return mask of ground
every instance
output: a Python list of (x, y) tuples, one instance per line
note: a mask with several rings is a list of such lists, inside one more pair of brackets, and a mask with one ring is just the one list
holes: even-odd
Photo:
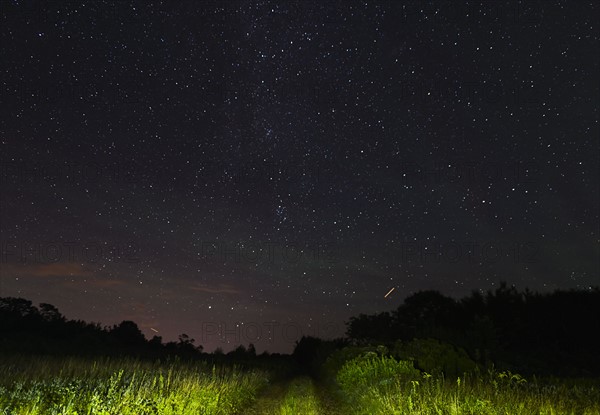
[(290, 380), (278, 382), (267, 388), (254, 404), (240, 415), (295, 415), (299, 414), (306, 415), (342, 415), (341, 404), (323, 388), (318, 386), (313, 380), (308, 377), (297, 377)]

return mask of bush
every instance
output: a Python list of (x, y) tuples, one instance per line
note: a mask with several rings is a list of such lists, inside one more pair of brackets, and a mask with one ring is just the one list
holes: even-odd
[(414, 368), (412, 361), (398, 361), (392, 357), (380, 356), (373, 352), (367, 352), (345, 363), (338, 372), (336, 378), (338, 384), (343, 390), (347, 391), (366, 388), (371, 386), (393, 384), (399, 381), (402, 382), (421, 378), (421, 372)]
[(379, 347), (371, 346), (362, 347), (354, 346), (348, 346), (332, 353), (327, 359), (323, 367), (326, 377), (331, 378), (335, 378), (340, 369), (344, 366), (345, 363), (367, 353), (374, 353), (379, 352), (380, 355), (387, 355), (387, 349), (383, 346), (377, 346)]
[(397, 341), (391, 354), (398, 359), (414, 361), (415, 367), (428, 373), (435, 374), (443, 373), (446, 377), (457, 377), (475, 370), (476, 364), (467, 354), (463, 349), (454, 346), (434, 339), (415, 339), (406, 343)]

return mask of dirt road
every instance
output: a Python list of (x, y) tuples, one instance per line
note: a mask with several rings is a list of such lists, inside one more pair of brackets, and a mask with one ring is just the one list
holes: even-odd
[(266, 389), (264, 393), (258, 399), (253, 406), (240, 415), (343, 415), (341, 405), (324, 390), (316, 387), (314, 382), (309, 377), (298, 377), (286, 382), (276, 383)]

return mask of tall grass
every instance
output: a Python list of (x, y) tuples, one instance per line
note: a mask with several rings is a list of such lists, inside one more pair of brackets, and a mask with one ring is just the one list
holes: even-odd
[(151, 363), (128, 359), (104, 359), (93, 361), (82, 359), (23, 359), (0, 363), (0, 414), (29, 415), (59, 414), (64, 415), (140, 415), (148, 414), (165, 415), (185, 415), (190, 414), (221, 415), (234, 414), (249, 404), (255, 397), (258, 391), (268, 383), (268, 372), (253, 370), (243, 370), (239, 368), (210, 366), (204, 363), (159, 362)]
[[(270, 372), (222, 365), (216, 366), (201, 362), (151, 362), (128, 359), (101, 359), (97, 360), (75, 359), (22, 358), (3, 361), (0, 357), (0, 415), (227, 415), (241, 413), (251, 407), (259, 391), (269, 384)], [(415, 369), (412, 362), (399, 360), (371, 352), (346, 361), (336, 370), (335, 383), (340, 400), (341, 413), (352, 415), (398, 415), (402, 414), (471, 415), (600, 415), (600, 389), (598, 380), (580, 381), (525, 379), (516, 373), (493, 371), (468, 374), (456, 379), (446, 379), (441, 375), (431, 375)], [(293, 379), (285, 389), (282, 383), (270, 389), (277, 392), (269, 401), (250, 412), (263, 415), (302, 415), (334, 413), (340, 408), (324, 407), (322, 397), (308, 377)]]
[(450, 380), (417, 371), (410, 362), (397, 361), (391, 357), (379, 356), (373, 353), (346, 362), (338, 372), (336, 379), (347, 408), (347, 413), (354, 415), (392, 415), (409, 414), (413, 415), (426, 414), (451, 415), (528, 415), (532, 414), (547, 415), (600, 415), (600, 390), (597, 382), (589, 384), (582, 383), (578, 384), (556, 383), (551, 386), (538, 381), (528, 381), (519, 375), (508, 372), (498, 372), (491, 370), (486, 373), (477, 373)]

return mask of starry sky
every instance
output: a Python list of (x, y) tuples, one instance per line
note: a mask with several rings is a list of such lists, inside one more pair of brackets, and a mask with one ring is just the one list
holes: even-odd
[(307, 0), (275, 1), (226, 0), (182, 1), (0, 1), (0, 241), (0, 294), (55, 304), (67, 317), (110, 325), (134, 319), (146, 335), (171, 340), (186, 332), (208, 351), (254, 342), (258, 351), (290, 352), (300, 335), (341, 336), (349, 316), (395, 309), (410, 293), (431, 288), (458, 299), (474, 290), (489, 291), (502, 281), (540, 291), (600, 285), (598, 77), (598, 5), (593, 2), (540, 1), (498, 2)]

